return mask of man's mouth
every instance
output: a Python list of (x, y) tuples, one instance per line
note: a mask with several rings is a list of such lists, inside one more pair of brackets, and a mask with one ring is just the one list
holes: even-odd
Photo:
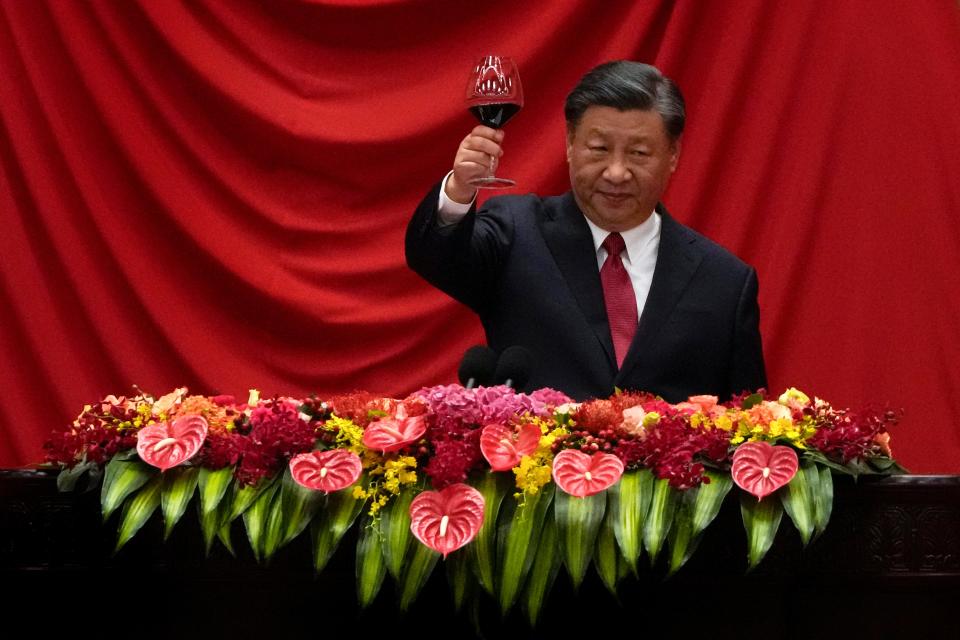
[(620, 203), (625, 201), (631, 197), (631, 193), (621, 192), (604, 192), (602, 191), (598, 194), (606, 200), (610, 202), (616, 203)]

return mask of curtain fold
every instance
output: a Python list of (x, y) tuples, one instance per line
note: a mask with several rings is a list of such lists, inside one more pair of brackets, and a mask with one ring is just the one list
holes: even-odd
[(0, 466), (36, 463), (49, 430), (67, 425), (85, 404), (136, 385), (158, 395), (184, 383), (197, 393), (331, 394), (360, 388), (396, 397), (431, 383), (451, 382), (464, 349), (483, 340), (477, 321), (466, 309), (429, 287), (405, 267), (402, 245), (406, 221), (420, 198), (447, 171), (459, 141), (474, 125), (462, 102), (468, 68), (482, 53), (502, 52), (518, 59), (527, 104), (507, 127), (502, 171), (518, 180), (520, 192), (559, 193), (567, 189), (562, 99), (584, 72), (603, 60), (625, 58), (654, 63), (679, 83), (688, 102), (688, 120), (679, 167), (664, 202), (676, 217), (726, 246), (758, 269), (761, 285), (762, 328), (772, 391), (794, 385), (844, 407), (878, 403), (906, 410), (893, 441), (895, 455), (914, 472), (960, 472), (960, 433), (951, 416), (960, 399), (960, 153), (960, 11), (953, 1), (811, 3), (659, 1), (449, 3), (443, 0), (278, 2), (153, 0), (72, 2), (0, 0)]

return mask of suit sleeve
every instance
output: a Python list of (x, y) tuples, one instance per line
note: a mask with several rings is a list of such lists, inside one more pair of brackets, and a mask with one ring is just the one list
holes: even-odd
[(513, 234), (512, 219), (507, 208), (497, 203), (497, 199), (490, 199), (478, 213), (475, 207), (458, 223), (450, 225), (438, 225), (439, 182), (419, 204), (407, 228), (405, 240), (405, 253), (408, 266), (431, 284), (478, 312), (482, 311), (489, 299), (490, 293), (498, 277), (504, 257), (509, 250)]
[(767, 382), (759, 324), (758, 281), (756, 271), (750, 267), (746, 276), (737, 307), (734, 344), (728, 388), (732, 394), (738, 394), (744, 391), (754, 391), (767, 386)]

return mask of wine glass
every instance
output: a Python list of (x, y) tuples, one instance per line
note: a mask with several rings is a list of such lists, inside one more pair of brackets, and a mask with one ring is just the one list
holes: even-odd
[[(523, 105), (523, 91), (516, 65), (511, 58), (493, 55), (488, 55), (481, 58), (475, 66), (468, 81), (466, 89), (466, 100), (469, 111), (484, 125), (499, 130)], [(490, 175), (473, 179), (469, 183), (476, 188), (506, 188), (516, 185), (514, 180), (494, 176), (496, 158), (491, 158), (491, 166)]]

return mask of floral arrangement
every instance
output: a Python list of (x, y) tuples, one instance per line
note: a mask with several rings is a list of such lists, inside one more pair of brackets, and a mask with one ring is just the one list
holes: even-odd
[(401, 609), (410, 606), (442, 556), (458, 606), (484, 592), (496, 599), (503, 613), (520, 603), (533, 625), (561, 564), (578, 586), (592, 563), (611, 592), (646, 553), (652, 565), (661, 560), (671, 575), (687, 561), (733, 486), (738, 485), (750, 569), (764, 558), (786, 513), (806, 545), (826, 529), (832, 509), (833, 473), (902, 473), (890, 453), (888, 428), (898, 421), (894, 411), (850, 412), (791, 388), (777, 398), (761, 392), (721, 403), (713, 396), (695, 396), (674, 405), (650, 394), (626, 392), (578, 404), (551, 388), (524, 395), (504, 386), (474, 388), (448, 385), (425, 388), (400, 400), (359, 392), (324, 399), (263, 398), (254, 390), (243, 403), (231, 396), (198, 396), (181, 387), (157, 399), (136, 388), (133, 396), (109, 396), (85, 408), (67, 430), (55, 432), (45, 445), (47, 461), (60, 466), (59, 488), (71, 491), (81, 479), (100, 488), (104, 520), (120, 509), (117, 550), (130, 540), (159, 508), (167, 537), (194, 500), (208, 553), (217, 540), (233, 553), (232, 524), (240, 518), (256, 559), (266, 559), (310, 528), (315, 570), (322, 571), (348, 529), (358, 525), (357, 596), (364, 607), (376, 597), (387, 574), (398, 583)]

